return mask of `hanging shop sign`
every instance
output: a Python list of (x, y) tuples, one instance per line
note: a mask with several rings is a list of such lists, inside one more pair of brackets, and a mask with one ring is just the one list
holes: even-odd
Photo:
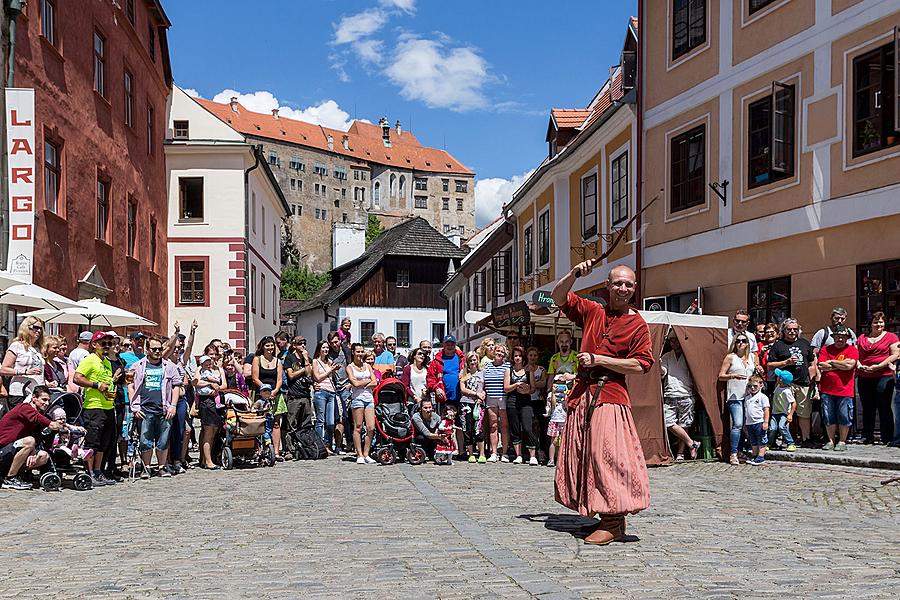
[(32, 283), (34, 254), (35, 143), (34, 89), (9, 88), (5, 90), (6, 110), (6, 131), (9, 192), (8, 202), (9, 242), (5, 275), (26, 283)]

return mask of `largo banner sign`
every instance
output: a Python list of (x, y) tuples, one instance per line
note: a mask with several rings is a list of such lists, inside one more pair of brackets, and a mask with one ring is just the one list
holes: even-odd
[(8, 166), (9, 196), (8, 200), (9, 210), (9, 244), (5, 274), (24, 283), (32, 283), (34, 247), (35, 147), (34, 89), (9, 88), (5, 90), (6, 110), (6, 131)]

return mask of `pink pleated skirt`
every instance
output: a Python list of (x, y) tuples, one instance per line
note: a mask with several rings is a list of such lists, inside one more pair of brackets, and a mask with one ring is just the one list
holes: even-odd
[(629, 406), (617, 404), (600, 404), (593, 412), (586, 442), (583, 432), (585, 413), (589, 398), (585, 398), (567, 417), (561, 440), (555, 475), (555, 497), (557, 502), (585, 516), (635, 513), (647, 508), (650, 502), (649, 479), (643, 452)]

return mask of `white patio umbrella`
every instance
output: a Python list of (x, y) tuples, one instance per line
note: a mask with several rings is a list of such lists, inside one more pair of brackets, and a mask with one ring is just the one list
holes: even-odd
[(157, 323), (131, 312), (103, 302), (97, 298), (80, 301), (78, 306), (68, 308), (39, 310), (28, 313), (23, 316), (34, 316), (40, 318), (46, 323), (84, 325), (90, 328), (97, 326), (101, 328), (109, 328), (135, 326), (142, 326), (155, 327)]
[(52, 311), (63, 310), (76, 307), (80, 307), (79, 303), (35, 284), (25, 284), (20, 282), (5, 288), (0, 283), (0, 304), (28, 307), (42, 309), (48, 309)]
[(2, 290), (15, 285), (20, 285), (24, 283), (24, 282), (9, 276), (4, 272), (0, 272), (0, 290)]

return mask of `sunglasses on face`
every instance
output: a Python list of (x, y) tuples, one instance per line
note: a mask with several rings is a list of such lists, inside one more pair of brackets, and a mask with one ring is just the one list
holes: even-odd
[(746, 344), (750, 342), (746, 339), (737, 339), (736, 341), (737, 343)]
[(749, 320), (734, 319), (735, 324), (738, 324), (745, 325), (749, 323)]
[(149, 352), (160, 352), (162, 351), (162, 347), (148, 347), (147, 350)]
[(112, 346), (114, 344), (111, 342), (106, 341), (102, 342), (99, 342), (99, 345), (104, 348), (107, 348)]

